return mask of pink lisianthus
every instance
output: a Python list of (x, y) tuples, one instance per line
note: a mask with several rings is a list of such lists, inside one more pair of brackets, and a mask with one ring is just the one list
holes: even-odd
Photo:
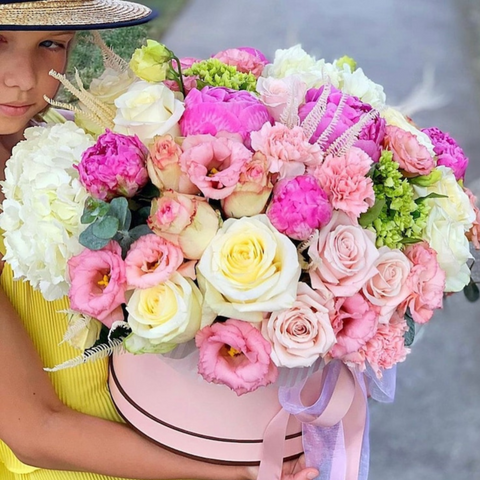
[[(186, 96), (191, 90), (197, 87), (197, 81), (198, 77), (191, 75), (186, 76), (182, 74), (183, 82)], [(183, 72), (191, 67), (195, 63), (201, 62), (201, 60), (194, 57), (184, 57), (180, 58), (181, 71)], [(180, 88), (176, 80), (166, 80), (163, 82), (171, 91), (180, 91)], [(177, 71), (177, 64), (176, 60), (172, 60), (172, 67)]]
[(358, 293), (350, 297), (337, 299), (335, 306), (335, 312), (332, 317), (332, 326), (336, 336), (337, 342), (331, 350), (330, 355), (334, 358), (342, 359), (346, 356), (359, 351), (376, 333), (378, 324), (378, 311), (373, 305), (364, 298), (362, 294)]
[(330, 221), (332, 214), (332, 207), (328, 201), (326, 193), (321, 189), (317, 181), (313, 176), (307, 175), (304, 175), (293, 178), (287, 178), (278, 182), (274, 187), (273, 198), (267, 210), (267, 215), (272, 224), (277, 230), (293, 239), (300, 240), (307, 240), (313, 233), (317, 229), (326, 224)]
[(475, 219), (470, 230), (466, 234), (468, 240), (472, 242), (476, 250), (480, 250), (480, 211), (477, 205), (477, 200), (476, 196), (472, 193), (470, 189), (464, 187), (464, 190), (468, 197), (469, 197), (470, 203), (475, 213)]
[(121, 255), (121, 248), (117, 242), (111, 241), (107, 246), (100, 250), (96, 251), (85, 249), (78, 255), (71, 258), (68, 262), (68, 273), (71, 285), (68, 295), (72, 309), (88, 315), (99, 320), (105, 325), (110, 328), (115, 321), (121, 321), (124, 317), (121, 304), (125, 303), (125, 292), (127, 287), (125, 265)]
[(291, 128), (279, 123), (273, 125), (266, 123), (260, 130), (251, 133), (251, 145), (254, 151), (259, 151), (265, 155), (268, 161), (270, 173), (278, 174), (278, 179), (282, 179), (288, 177), (293, 177), (304, 174), (307, 166), (310, 168), (314, 168), (322, 162), (322, 154), (318, 145), (309, 143), (302, 128), (298, 126)]
[(429, 175), (435, 166), (435, 163), (427, 148), (423, 145), (421, 145), (415, 135), (399, 127), (388, 125), (386, 129), (384, 141), (385, 147), (393, 153), (393, 160), (398, 163), (401, 169), (408, 175)]
[(148, 234), (142, 236), (131, 245), (126, 257), (125, 262), (127, 283), (130, 288), (149, 288), (165, 282), (179, 268), (183, 261), (183, 256), (181, 248), (162, 238), (152, 234)]
[(415, 322), (420, 323), (426, 323), (431, 319), (434, 310), (442, 307), (443, 295), (445, 288), (445, 273), (438, 264), (436, 251), (429, 247), (426, 242), (421, 242), (407, 247), (404, 252), (412, 264), (411, 271), (407, 279), (407, 283), (408, 287), (411, 292), (405, 302), (405, 306), (409, 307), (411, 315)]
[(106, 133), (99, 136), (96, 144), (88, 149), (83, 153), (81, 163), (77, 166), (81, 183), (92, 196), (102, 200), (109, 200), (118, 196), (133, 197), (139, 189), (146, 185), (148, 178), (146, 163), (148, 153), (147, 149), (136, 136), (128, 136), (118, 133), (114, 133), (107, 129)]
[(268, 62), (263, 54), (256, 49), (240, 48), (232, 48), (230, 49), (224, 50), (214, 55), (215, 58), (228, 65), (236, 67), (239, 72), (252, 74), (257, 78), (261, 75), (264, 67)]
[(452, 169), (457, 180), (464, 179), (469, 161), (463, 150), (452, 137), (448, 134), (435, 127), (431, 128), (421, 130), (428, 135), (433, 144), (438, 166), (442, 165)]
[(266, 107), (252, 94), (246, 91), (238, 91), (222, 87), (212, 87), (206, 86), (202, 90), (194, 89), (187, 95), (185, 102), (186, 109), (180, 121), (182, 136), (188, 136), (200, 134), (207, 134), (214, 135), (223, 131), (240, 134), (244, 142), (248, 145), (250, 138), (250, 132), (259, 130), (263, 124), (270, 121), (270, 116)]
[(379, 256), (375, 243), (376, 238), (374, 233), (359, 226), (355, 223), (343, 212), (335, 211), (330, 222), (315, 233), (308, 250), (308, 255), (312, 262), (312, 267), (309, 272), (313, 288), (319, 279), (336, 297), (349, 297), (358, 292), (368, 280), (378, 273), (375, 263)]
[(331, 203), (334, 209), (341, 210), (348, 214), (351, 219), (355, 220), (370, 207), (375, 203), (375, 197), (372, 180), (368, 175), (373, 160), (362, 150), (356, 147), (352, 147), (345, 155), (339, 157), (327, 156), (322, 164), (312, 169), (308, 167), (307, 171), (313, 175), (319, 182), (322, 189), (326, 192)]
[(206, 381), (226, 385), (239, 395), (251, 392), (258, 388), (272, 383), (277, 379), (278, 371), (270, 358), (271, 346), (258, 330), (249, 323), (244, 321), (230, 319), (223, 323), (215, 323), (200, 330), (197, 334), (195, 339), (200, 355), (198, 367), (198, 372)]
[(180, 158), (180, 166), (183, 172), (188, 175), (191, 182), (196, 185), (207, 199), (223, 199), (233, 192), (238, 182), (243, 167), (252, 157), (252, 153), (241, 142), (225, 137), (216, 138), (210, 135), (192, 135), (185, 139), (182, 146), (184, 150)]

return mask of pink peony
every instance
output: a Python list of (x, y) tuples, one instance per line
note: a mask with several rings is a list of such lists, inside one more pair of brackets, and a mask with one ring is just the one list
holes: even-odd
[(223, 199), (233, 192), (238, 182), (243, 167), (252, 158), (252, 154), (241, 142), (224, 137), (217, 138), (210, 135), (193, 135), (186, 138), (183, 143), (183, 153), (180, 158), (180, 166), (183, 172), (188, 175), (191, 182), (196, 185), (207, 199)]
[(128, 286), (142, 289), (152, 287), (165, 282), (179, 268), (183, 261), (183, 255), (181, 249), (170, 242), (156, 235), (150, 234), (142, 236), (131, 245), (129, 250), (125, 259), (126, 275)]
[(287, 178), (277, 183), (274, 188), (273, 194), (273, 198), (267, 210), (267, 215), (272, 224), (277, 230), (293, 239), (300, 240), (307, 240), (313, 233), (317, 229), (329, 222), (332, 215), (332, 208), (325, 193), (320, 187), (316, 179), (309, 175), (303, 175), (291, 179)]
[(146, 163), (148, 152), (147, 148), (141, 143), (137, 136), (128, 136), (112, 132), (107, 129), (105, 133), (99, 136), (96, 144), (88, 149), (83, 153), (81, 161), (77, 168), (79, 172), (80, 180), (82, 184), (92, 196), (102, 200), (109, 200), (118, 196), (133, 197), (139, 189), (146, 185), (148, 178)]
[(480, 250), (480, 211), (477, 205), (477, 198), (468, 188), (464, 187), (464, 190), (468, 197), (469, 197), (470, 203), (475, 213), (475, 219), (470, 230), (466, 234), (468, 240), (472, 242), (476, 250)]
[(400, 168), (408, 174), (419, 175), (429, 175), (435, 166), (435, 163), (427, 148), (419, 143), (417, 137), (413, 134), (399, 127), (390, 125), (386, 127), (385, 140), (385, 147), (393, 153), (393, 160), (399, 164)]
[(215, 58), (228, 65), (236, 67), (239, 72), (247, 73), (251, 73), (257, 78), (261, 75), (264, 67), (268, 62), (263, 54), (256, 49), (242, 48), (232, 48), (220, 52), (214, 55)]
[(350, 297), (344, 298), (340, 298), (336, 301), (335, 312), (332, 318), (332, 326), (336, 336), (337, 342), (330, 352), (331, 357), (341, 359), (345, 356), (356, 352), (370, 340), (374, 336), (377, 329), (378, 321), (378, 313), (375, 307), (370, 303), (359, 293)]
[[(342, 93), (342, 92), (334, 87), (331, 87), (331, 92), (328, 97), (326, 111), (319, 125), (310, 140), (311, 143), (315, 143), (326, 130), (327, 134), (321, 143), (321, 147), (325, 150), (339, 137), (351, 127), (359, 122), (364, 115), (369, 113), (372, 109), (370, 105), (362, 102), (356, 97)], [(360, 132), (354, 145), (364, 151), (376, 162), (379, 160), (385, 131), (385, 120), (378, 116), (375, 120), (371, 120)], [(323, 86), (318, 89), (311, 89), (307, 91), (305, 102), (299, 109), (299, 115), (302, 122), (305, 119), (316, 104), (322, 93), (324, 88)], [(342, 97), (345, 99), (343, 107), (340, 107)]]
[(278, 372), (270, 357), (271, 345), (251, 323), (238, 320), (230, 319), (223, 323), (215, 323), (200, 330), (196, 336), (196, 344), (199, 349), (199, 357), (198, 371), (206, 381), (226, 385), (240, 395), (251, 392), (262, 386), (270, 384), (276, 381)]
[(451, 136), (437, 128), (434, 127), (421, 130), (428, 135), (432, 142), (434, 147), (434, 151), (437, 157), (437, 165), (442, 165), (452, 169), (457, 180), (464, 179), (469, 161), (463, 150)]
[(375, 197), (372, 180), (368, 175), (373, 160), (365, 152), (358, 148), (353, 147), (343, 156), (339, 157), (327, 156), (323, 163), (315, 168), (307, 170), (319, 181), (321, 188), (326, 192), (331, 203), (334, 209), (342, 210), (353, 220), (357, 219), (360, 215), (368, 210), (375, 202)]
[(429, 247), (426, 242), (422, 242), (407, 247), (404, 252), (413, 265), (409, 276), (406, 281), (411, 292), (406, 300), (405, 305), (409, 307), (411, 315), (415, 322), (420, 323), (426, 323), (431, 319), (434, 310), (442, 307), (443, 295), (445, 288), (445, 273), (438, 264), (436, 251)]
[(288, 177), (293, 177), (304, 174), (306, 167), (314, 168), (322, 162), (322, 154), (319, 146), (310, 144), (305, 136), (303, 129), (297, 126), (291, 129), (282, 124), (278, 123), (273, 126), (267, 123), (259, 130), (251, 133), (251, 146), (253, 150), (259, 151), (265, 155), (268, 161), (270, 173), (278, 174), (278, 179), (282, 179)]
[(71, 258), (68, 262), (68, 272), (71, 286), (68, 295), (72, 309), (91, 316), (99, 320), (105, 325), (110, 328), (114, 322), (124, 320), (121, 304), (125, 303), (125, 292), (127, 287), (125, 265), (121, 255), (121, 248), (117, 242), (111, 241), (107, 246), (100, 250), (96, 251), (85, 249), (78, 255)]
[(263, 124), (270, 121), (270, 116), (265, 106), (252, 94), (246, 91), (237, 91), (222, 87), (212, 87), (206, 86), (200, 91), (194, 88), (187, 96), (185, 100), (186, 109), (180, 121), (181, 132), (183, 136), (202, 134), (214, 135), (223, 131), (240, 134), (244, 142), (249, 143), (250, 132), (259, 130)]
[(312, 262), (312, 267), (309, 271), (312, 285), (315, 287), (316, 282), (322, 281), (329, 290), (337, 297), (349, 297), (358, 292), (368, 280), (378, 273), (375, 263), (379, 255), (375, 242), (376, 238), (374, 233), (357, 225), (343, 212), (335, 211), (330, 222), (315, 233), (308, 250), (308, 255)]

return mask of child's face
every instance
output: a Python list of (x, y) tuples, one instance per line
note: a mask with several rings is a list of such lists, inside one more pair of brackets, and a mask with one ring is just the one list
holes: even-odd
[(0, 135), (13, 134), (22, 131), (31, 119), (47, 106), (43, 96), (51, 98), (55, 95), (58, 88), (58, 81), (49, 76), (49, 71), (53, 69), (58, 72), (63, 72), (66, 66), (68, 51), (68, 45), (74, 36), (74, 32), (8, 31), (0, 31)]

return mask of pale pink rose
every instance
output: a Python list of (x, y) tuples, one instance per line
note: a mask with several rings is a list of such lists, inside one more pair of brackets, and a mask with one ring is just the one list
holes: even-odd
[(298, 106), (303, 103), (307, 89), (307, 85), (303, 82), (299, 76), (290, 76), (278, 79), (271, 77), (260, 77), (257, 82), (257, 91), (262, 102), (267, 108), (269, 113), (275, 121), (279, 122), (290, 100), (291, 104), (290, 108), (294, 108), (296, 113)]
[(415, 322), (420, 323), (427, 323), (431, 318), (435, 309), (442, 308), (443, 294), (445, 287), (446, 276), (444, 271), (440, 267), (437, 260), (437, 252), (431, 248), (426, 242), (422, 242), (409, 246), (405, 250), (405, 254), (413, 264), (407, 282), (408, 286), (411, 291), (410, 295), (406, 299), (405, 305), (409, 307), (411, 315)]
[(278, 174), (278, 179), (293, 177), (304, 174), (307, 166), (313, 168), (322, 162), (322, 154), (318, 145), (309, 143), (302, 128), (298, 126), (291, 128), (279, 123), (272, 126), (266, 122), (259, 131), (251, 132), (251, 145), (254, 151), (259, 151), (265, 155), (269, 164), (269, 170), (271, 173)]
[(325, 356), (335, 343), (335, 336), (330, 321), (328, 309), (324, 306), (322, 297), (313, 290), (307, 284), (300, 282), (298, 286), (297, 296), (292, 308), (272, 313), (269, 318), (262, 322), (262, 333), (272, 344), (271, 357), (276, 365), (290, 368), (311, 366), (318, 358)]
[(335, 311), (335, 297), (329, 289), (325, 285), (318, 276), (314, 276), (316, 277), (311, 278), (311, 287), (315, 290), (316, 294), (320, 296), (322, 300), (321, 299), (321, 304), (327, 308), (330, 314), (333, 314)]
[(470, 230), (466, 234), (469, 241), (472, 242), (476, 250), (480, 250), (480, 211), (477, 205), (477, 199), (475, 195), (468, 188), (464, 187), (464, 190), (468, 197), (469, 197), (470, 203), (475, 213), (475, 219)]
[(350, 297), (344, 298), (339, 298), (336, 302), (336, 311), (332, 317), (332, 326), (336, 336), (337, 342), (331, 350), (330, 355), (334, 358), (342, 359), (346, 356), (355, 353), (371, 339), (375, 334), (378, 324), (378, 311), (373, 305), (364, 298), (362, 294), (358, 293)]
[(232, 48), (218, 53), (213, 57), (228, 65), (236, 67), (239, 72), (252, 74), (257, 78), (261, 75), (264, 67), (268, 63), (266, 59), (242, 49)]
[(357, 219), (360, 215), (368, 210), (375, 203), (375, 196), (373, 188), (373, 182), (371, 178), (367, 176), (373, 162), (371, 158), (362, 150), (356, 147), (352, 147), (346, 154), (340, 157), (335, 157), (331, 155), (327, 156), (322, 164), (312, 169), (308, 167), (308, 172), (317, 178), (322, 188), (327, 194), (333, 208), (344, 211), (353, 219)]
[(100, 250), (96, 251), (85, 249), (80, 254), (73, 257), (68, 261), (68, 273), (71, 286), (68, 294), (71, 309), (78, 311), (97, 319), (110, 328), (115, 321), (122, 321), (124, 317), (121, 305), (126, 302), (125, 293), (127, 287), (124, 261), (121, 256), (121, 248), (117, 242), (111, 241), (107, 246)]
[(387, 125), (384, 141), (385, 147), (393, 152), (393, 160), (399, 164), (400, 168), (409, 174), (418, 175), (429, 175), (435, 166), (435, 162), (425, 146), (420, 144), (416, 136), (412, 133), (395, 126)]
[(127, 281), (129, 288), (149, 288), (165, 282), (179, 268), (183, 261), (183, 255), (181, 249), (177, 246), (166, 240), (154, 234), (148, 234), (142, 236), (131, 245), (129, 250), (125, 259), (126, 275)]
[(397, 249), (391, 249), (387, 247), (382, 247), (378, 250), (380, 255), (375, 263), (378, 273), (368, 280), (362, 288), (362, 292), (369, 301), (380, 309), (379, 323), (387, 323), (395, 310), (412, 292), (411, 287), (407, 281), (411, 268), (411, 263), (404, 253)]
[(182, 147), (184, 151), (180, 158), (180, 166), (183, 172), (187, 174), (193, 184), (197, 186), (206, 198), (219, 200), (228, 196), (233, 192), (238, 182), (243, 167), (252, 157), (252, 153), (239, 141), (224, 137), (217, 138), (207, 134), (205, 135), (193, 135), (186, 138), (183, 143)]
[(249, 323), (244, 321), (230, 319), (222, 323), (215, 323), (200, 330), (197, 334), (195, 339), (200, 355), (198, 367), (198, 372), (206, 381), (226, 385), (239, 395), (254, 391), (258, 388), (275, 382), (279, 372), (270, 357), (271, 345), (258, 330)]
[(165, 135), (154, 137), (154, 141), (149, 150), (150, 154), (147, 160), (147, 168), (150, 179), (160, 190), (171, 189), (181, 193), (192, 194), (199, 193), (199, 189), (189, 180), (188, 175), (181, 170), (179, 160), (182, 153), (181, 147), (173, 138), (169, 133)]
[(147, 221), (148, 226), (159, 236), (180, 247), (185, 257), (189, 259), (198, 260), (215, 235), (219, 227), (219, 219), (217, 214), (204, 197), (182, 194), (169, 190), (162, 192), (162, 197), (152, 200), (150, 215)]
[(375, 264), (379, 254), (375, 244), (375, 234), (354, 224), (347, 214), (339, 211), (335, 211), (330, 222), (314, 234), (307, 253), (313, 263), (309, 271), (312, 286), (318, 277), (336, 297), (351, 296), (358, 292), (368, 280), (378, 273)]

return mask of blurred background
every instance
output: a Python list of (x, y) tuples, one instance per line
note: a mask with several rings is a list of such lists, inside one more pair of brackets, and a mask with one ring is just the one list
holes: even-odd
[[(106, 39), (117, 49), (122, 45), (126, 56), (147, 36), (162, 41), (179, 56), (207, 57), (225, 48), (250, 46), (260, 49), (267, 57), (273, 58), (276, 48), (286, 48), (300, 43), (307, 52), (330, 61), (346, 54), (354, 58), (372, 80), (384, 86), (389, 105), (398, 105), (421, 83), (425, 69), (435, 69), (435, 91), (443, 95), (446, 101), (442, 107), (414, 115), (414, 120), (422, 127), (436, 126), (448, 132), (460, 142), (470, 160), (466, 184), (480, 196), (480, 0), (301, 0), (242, 0), (237, 2), (217, 0), (150, 0), (150, 4), (162, 12), (161, 17), (149, 26), (109, 32)], [(393, 405), (371, 404), (371, 467), (369, 480), (480, 480), (480, 304), (471, 304), (459, 293), (446, 299), (444, 307), (422, 331), (422, 337), (405, 362), (398, 367), (397, 397)], [(86, 74), (95, 75), (96, 64), (91, 58), (91, 47), (79, 46), (73, 65), (83, 61)]]

